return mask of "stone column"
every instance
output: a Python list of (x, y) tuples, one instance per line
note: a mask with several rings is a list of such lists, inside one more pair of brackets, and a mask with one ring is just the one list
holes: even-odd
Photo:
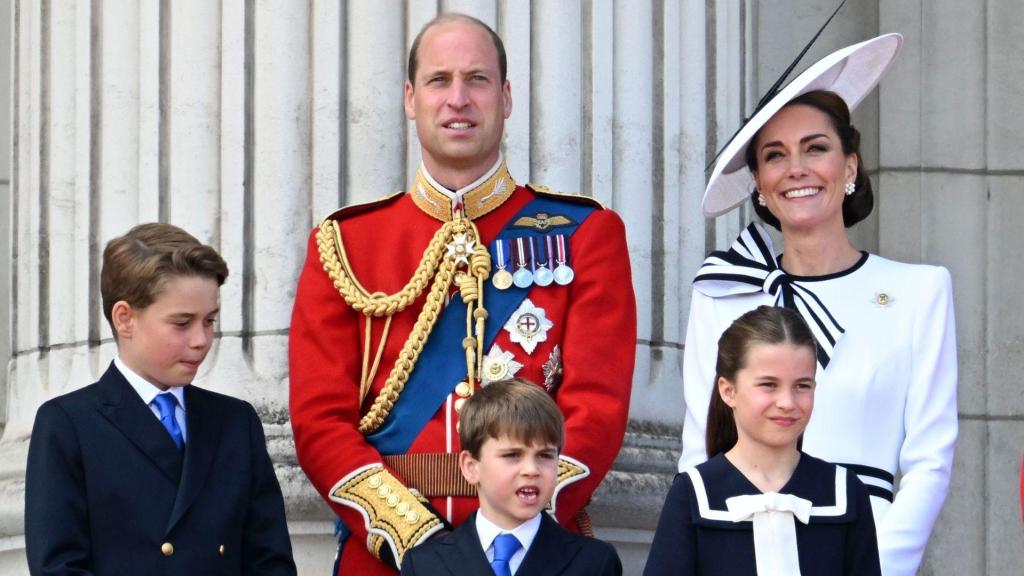
[[(329, 512), (296, 465), (287, 408), (287, 333), (294, 288), (311, 226), (341, 204), (370, 200), (406, 187), (420, 160), (413, 126), (404, 119), (402, 97), (407, 49), (419, 28), (440, 10), (464, 10), (493, 25), (506, 41), (514, 105), (506, 130), (505, 153), (515, 179), (594, 196), (620, 212), (627, 223), (641, 318), (630, 432), (616, 469), (594, 499), (593, 514), (599, 533), (618, 544), (631, 571), (638, 572), (677, 456), (682, 411), (681, 354), (690, 279), (715, 234), (698, 213), (705, 159), (740, 108), (727, 86), (740, 86), (740, 15), (734, 3), (697, 0), (558, 2), (483, 1), (293, 2), (282, 0), (67, 0), (0, 0), (0, 10), (11, 15), (13, 160), (10, 171), (0, 170), (0, 194), (10, 173), (11, 241), (1, 255), (14, 263), (9, 291), (11, 329), (1, 348), (12, 357), (0, 398), (6, 398), (6, 425), (0, 444), (0, 564), (3, 574), (24, 574), (22, 515), (25, 454), (35, 411), (44, 400), (95, 381), (116, 352), (99, 303), (98, 278), (102, 247), (139, 221), (171, 221), (220, 249), (232, 270), (223, 290), (219, 337), (196, 383), (252, 401), (261, 417), (287, 502), (289, 522), (301, 573), (326, 570), (334, 553)], [(721, 96), (728, 102), (707, 113), (706, 106)]]
[(903, 259), (945, 265), (952, 273), (958, 326), (960, 431), (951, 493), (930, 544), (923, 571), (939, 574), (1016, 574), (1024, 563), (1024, 544), (1018, 486), (1024, 439), (1024, 401), (1018, 375), (1024, 366), (1024, 309), (1018, 304), (1024, 265), (1018, 253), (1021, 218), (1024, 214), (1024, 139), (1020, 87), (1024, 81), (1024, 68), (1016, 56), (1024, 42), (1024, 7), (1012, 0), (996, 0), (967, 4), (951, 1), (911, 3), (880, 1), (880, 27), (902, 31), (906, 38), (903, 54), (881, 90), (881, 139), (879, 248)]
[[(288, 2), (284, 0), (0, 0), (0, 77), (13, 79), (0, 98), (11, 124), (0, 121), (0, 255), (0, 359), (8, 376), (0, 385), (4, 427), (0, 447), (0, 573), (25, 574), (22, 529), (24, 461), (35, 409), (46, 399), (95, 381), (115, 352), (99, 305), (98, 276), (102, 245), (139, 221), (160, 220), (178, 224), (221, 249), (233, 272), (222, 290), (221, 334), (197, 383), (248, 399), (259, 410), (287, 500), (290, 530), (303, 574), (325, 569), (331, 558), (330, 514), (296, 465), (288, 420), (286, 346), (291, 301), (309, 227), (340, 204), (369, 200), (405, 187), (420, 159), (413, 126), (404, 119), (401, 103), (407, 48), (421, 25), (442, 10), (464, 10), (493, 25), (506, 41), (514, 106), (506, 128), (505, 153), (515, 178), (594, 196), (619, 211), (627, 223), (640, 318), (630, 431), (615, 469), (597, 494), (591, 510), (599, 533), (619, 546), (629, 573), (638, 573), (674, 466), (682, 417), (682, 352), (691, 278), (707, 250), (726, 246), (751, 215), (745, 208), (709, 222), (699, 214), (706, 164), (830, 10), (814, 0), (669, 0), (561, 2), (480, 1)], [(1024, 397), (1019, 393), (1024, 317), (1016, 298), (1024, 275), (1016, 231), (1024, 216), (1021, 117), (1017, 97), (1024, 73), (1016, 55), (1024, 41), (1023, 10), (1015, 0), (908, 2), (849, 2), (797, 70), (833, 49), (888, 30), (905, 33), (905, 49), (881, 88), (857, 110), (866, 160), (879, 188), (876, 214), (852, 232), (857, 245), (900, 260), (944, 264), (953, 272), (959, 329), (961, 434), (951, 496), (929, 547), (923, 571), (938, 574), (1006, 574), (1024, 562), (1016, 486), (1024, 438)]]
[[(9, 207), (12, 206), (10, 191), (12, 156), (11, 146), (12, 142), (11, 122), (13, 114), (12, 92), (9, 88), (12, 58), (11, 41), (13, 8), (10, 0), (0, 0), (0, 12), (6, 24), (0, 26), (0, 206), (8, 210), (3, 214), (9, 214)], [(10, 256), (11, 218), (5, 217), (0, 220), (0, 431), (6, 422), (6, 410), (1, 409), (6, 406), (7, 370), (11, 352), (10, 339)]]

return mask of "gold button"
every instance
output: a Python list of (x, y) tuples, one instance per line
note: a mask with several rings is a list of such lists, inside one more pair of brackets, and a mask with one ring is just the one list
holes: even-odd
[(398, 495), (394, 494), (390, 494), (387, 498), (386, 502), (389, 507), (394, 507), (400, 503), (400, 499)]
[(879, 293), (877, 296), (877, 303), (882, 306), (886, 306), (889, 302), (889, 296), (884, 293)]
[(173, 545), (169, 542), (164, 542), (161, 546), (161, 552), (166, 556), (170, 556), (174, 553), (174, 549)]
[(461, 411), (466, 400), (465, 398), (460, 398), (456, 400), (454, 404), (454, 408), (456, 412), (461, 412)]
[(414, 511), (410, 511), (405, 516), (407, 523), (412, 524), (416, 524), (419, 519), (418, 513)]
[(219, 546), (218, 551), (218, 552), (220, 556), (224, 556), (225, 552), (225, 547), (223, 544)]
[(379, 474), (369, 477), (369, 484), (371, 488), (377, 488), (382, 485), (382, 480)]
[(410, 510), (410, 505), (406, 502), (400, 502), (396, 508), (396, 512), (401, 516), (405, 516)]
[(500, 377), (504, 375), (507, 369), (507, 363), (501, 360), (494, 360), (485, 368), (492, 380), (500, 379)]
[(385, 498), (391, 494), (392, 490), (390, 486), (386, 485), (381, 485), (377, 490), (378, 495), (382, 498)]
[(455, 390), (456, 394), (461, 398), (465, 398), (469, 397), (472, 393), (472, 389), (467, 382), (463, 381), (458, 384)]

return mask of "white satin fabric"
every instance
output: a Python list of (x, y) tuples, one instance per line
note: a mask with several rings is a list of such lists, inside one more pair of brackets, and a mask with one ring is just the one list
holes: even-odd
[(730, 518), (734, 522), (752, 520), (756, 564), (758, 576), (799, 576), (800, 572), (795, 525), (796, 519), (807, 525), (810, 516), (812, 505), (810, 501), (793, 495), (771, 492), (763, 494), (735, 496), (727, 499), (726, 504)]

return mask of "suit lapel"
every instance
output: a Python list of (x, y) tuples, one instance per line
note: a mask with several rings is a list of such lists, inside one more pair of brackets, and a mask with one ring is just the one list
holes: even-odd
[(487, 560), (475, 527), (475, 512), (448, 537), (443, 541), (444, 551), (439, 555), (451, 574), (481, 574), (492, 575), (493, 572)]
[(203, 390), (189, 386), (185, 389), (187, 434), (183, 477), (167, 528), (167, 533), (178, 522), (199, 494), (207, 477), (220, 443), (222, 419), (215, 411), (210, 402), (211, 397)]
[(547, 512), (543, 512), (540, 527), (516, 574), (544, 576), (562, 574), (566, 567), (578, 553), (580, 545), (575, 539), (569, 537), (569, 533), (558, 525)]
[(99, 381), (100, 401), (99, 412), (131, 442), (176, 486), (180, 482), (183, 456), (166, 430), (112, 362)]

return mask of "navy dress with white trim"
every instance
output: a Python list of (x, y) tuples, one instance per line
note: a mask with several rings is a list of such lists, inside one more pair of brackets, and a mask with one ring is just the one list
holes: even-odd
[[(644, 576), (741, 576), (758, 574), (753, 520), (732, 520), (727, 502), (731, 497), (762, 494), (727, 458), (720, 454), (708, 461), (677, 475), (665, 501), (644, 572)], [(842, 468), (802, 453), (800, 460), (791, 478), (779, 492), (809, 501), (811, 505), (806, 524), (794, 518), (799, 574), (803, 576), (881, 575), (875, 528), (867, 489), (856, 476)]]
[[(802, 449), (815, 456), (849, 468), (869, 487), (880, 548), (880, 561), (886, 576), (916, 576), (931, 532), (948, 493), (958, 427), (957, 410), (957, 350), (951, 277), (943, 267), (898, 262), (864, 252), (861, 259), (847, 270), (820, 276), (788, 276), (788, 280), (805, 288), (821, 303), (844, 331), (836, 341), (827, 366), (817, 369), (814, 414), (804, 433)], [(774, 305), (777, 297), (762, 290), (717, 296), (702, 293), (703, 286), (695, 285), (691, 299), (683, 362), (685, 409), (680, 472), (707, 460), (704, 449), (708, 404), (714, 390), (717, 343), (724, 330), (738, 317), (760, 305)]]

